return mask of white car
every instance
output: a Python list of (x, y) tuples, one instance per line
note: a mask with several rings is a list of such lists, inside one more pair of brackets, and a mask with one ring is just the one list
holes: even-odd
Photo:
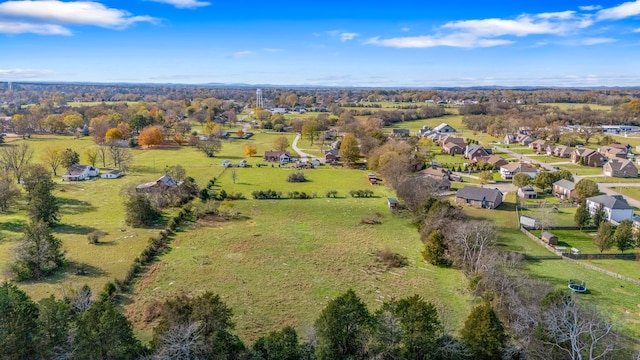
[(221, 162), (221, 166), (223, 167), (227, 167), (231, 165), (231, 164), (230, 160), (225, 160)]
[(245, 167), (247, 165), (247, 161), (245, 160), (243, 160), (239, 162), (237, 166), (240, 167)]

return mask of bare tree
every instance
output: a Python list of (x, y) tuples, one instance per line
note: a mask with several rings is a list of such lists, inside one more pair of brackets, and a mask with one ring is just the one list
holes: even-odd
[(14, 146), (5, 146), (0, 152), (0, 166), (6, 170), (13, 172), (18, 182), (21, 181), (25, 166), (29, 164), (33, 156), (33, 151), (26, 142), (22, 142), (20, 145)]
[(103, 144), (98, 146), (97, 147), (97, 159), (99, 159), (102, 163), (103, 167), (107, 167), (107, 162), (109, 150), (109, 146)]
[(19, 197), (21, 196), (21, 192), (15, 181), (13, 177), (7, 174), (2, 174), (4, 175), (0, 175), (0, 212), (4, 212), (8, 211), (11, 205), (16, 202)]
[(64, 152), (62, 149), (50, 147), (45, 150), (45, 152), (41, 158), (43, 162), (50, 166), (53, 172), (54, 176), (57, 176), (57, 169), (62, 165)]
[(574, 360), (580, 360), (584, 359), (595, 360), (608, 357), (615, 349), (617, 341), (617, 335), (613, 330), (613, 323), (608, 320), (602, 320), (595, 307), (581, 306), (573, 295), (562, 294), (552, 301), (542, 313), (543, 342), (568, 358)]
[(88, 161), (91, 165), (95, 167), (96, 164), (99, 156), (99, 150), (94, 147), (90, 147), (92, 148), (87, 149), (85, 153), (87, 157)]
[(150, 359), (157, 360), (186, 359), (198, 359), (199, 347), (202, 347), (202, 328), (198, 322), (189, 322), (188, 323), (178, 324), (173, 326), (165, 332), (159, 339), (156, 352)]
[(116, 146), (113, 144), (108, 147), (109, 156), (114, 166), (115, 167), (122, 171), (126, 171), (128, 168), (128, 164), (132, 161), (133, 157), (130, 150), (127, 148)]
[(465, 222), (458, 222), (453, 231), (453, 241), (455, 257), (459, 266), (466, 272), (471, 274), (478, 273), (483, 265), (483, 257), (492, 250), (497, 241), (497, 230), (494, 225), (486, 221), (469, 221)]

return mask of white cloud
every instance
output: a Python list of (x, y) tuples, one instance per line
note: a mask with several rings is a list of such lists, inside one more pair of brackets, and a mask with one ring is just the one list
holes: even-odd
[(276, 53), (284, 51), (283, 49), (275, 48), (263, 48), (262, 50), (266, 52), (272, 53)]
[(626, 2), (614, 7), (603, 9), (597, 12), (596, 16), (598, 20), (617, 20), (635, 16), (640, 14), (640, 0), (635, 0), (637, 1)]
[(7, 1), (0, 4), (0, 18), (7, 22), (13, 22), (23, 24), (24, 32), (35, 32), (31, 30), (41, 27), (53, 30), (45, 33), (54, 34), (58, 32), (65, 35), (71, 34), (69, 30), (64, 31), (61, 24), (80, 25), (90, 25), (108, 28), (123, 29), (137, 22), (145, 22), (156, 23), (160, 20), (149, 16), (135, 16), (124, 10), (109, 8), (100, 3), (89, 1), (64, 2), (56, 0), (37, 0), (35, 1)]
[(633, 32), (640, 33), (640, 28), (637, 28), (633, 30)]
[(52, 75), (53, 73), (52, 71), (48, 70), (26, 69), (22, 69), (18, 68), (16, 69), (0, 69), (0, 78), (5, 79), (27, 79), (38, 78), (44, 76)]
[(41, 35), (71, 35), (71, 31), (63, 26), (51, 24), (36, 24), (24, 22), (12, 22), (0, 21), (0, 33), (11, 34), (31, 33)]
[(585, 6), (579, 6), (578, 8), (583, 11), (591, 11), (598, 10), (602, 8), (602, 6), (598, 5), (587, 5)]
[(338, 30), (330, 30), (332, 31), (328, 31), (325, 33), (331, 37), (338, 38), (341, 42), (345, 42), (354, 39), (354, 38), (359, 36), (359, 34), (358, 33), (350, 32), (346, 32)]
[(244, 50), (242, 51), (238, 51), (233, 54), (233, 57), (236, 58), (240, 58), (250, 56), (255, 54), (255, 52), (253, 51), (248, 50)]
[(176, 8), (187, 9), (192, 9), (200, 7), (204, 7), (212, 4), (210, 2), (194, 0), (148, 0), (151, 1), (161, 3), (169, 4), (175, 6)]
[(518, 36), (519, 37), (536, 34), (560, 34), (565, 33), (576, 26), (574, 22), (566, 22), (538, 21), (527, 15), (523, 15), (514, 20), (495, 18), (487, 19), (458, 21), (450, 22), (442, 26), (442, 28), (463, 31), (478, 37), (494, 37), (507, 35)]
[(617, 39), (602, 37), (596, 37), (594, 38), (588, 38), (582, 39), (581, 44), (584, 45), (596, 45), (600, 44), (616, 42), (618, 40)]
[(409, 32), (411, 29), (410, 28), (405, 26), (406, 27), (402, 27), (400, 30), (404, 32)]
[(502, 39), (490, 39), (478, 38), (465, 34), (456, 34), (442, 37), (432, 36), (398, 37), (396, 38), (382, 39), (375, 37), (368, 40), (364, 44), (370, 44), (398, 48), (425, 48), (443, 46), (466, 48), (483, 47), (489, 47), (512, 44), (514, 41)]
[(537, 18), (548, 19), (556, 19), (565, 20), (574, 18), (575, 15), (575, 11), (567, 10), (569, 11), (557, 12), (550, 12), (537, 14), (535, 15)]

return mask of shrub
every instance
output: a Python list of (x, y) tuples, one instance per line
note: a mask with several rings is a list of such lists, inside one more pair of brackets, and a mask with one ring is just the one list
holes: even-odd
[(287, 179), (287, 182), (305, 182), (306, 180), (306, 179), (304, 174), (300, 172), (296, 172), (289, 175)]
[(263, 190), (256, 191), (252, 192), (252, 197), (255, 199), (280, 199), (282, 195), (281, 191), (280, 193), (270, 189), (265, 191)]
[(97, 244), (99, 241), (100, 237), (104, 236), (105, 234), (104, 232), (99, 230), (95, 230), (88, 234), (87, 237), (89, 244)]
[(386, 250), (377, 251), (376, 256), (377, 256), (377, 260), (385, 265), (387, 269), (404, 267), (410, 265), (407, 257), (397, 253), (393, 252), (388, 249), (384, 249)]
[(304, 192), (293, 191), (288, 193), (288, 197), (292, 199), (310, 199), (315, 196), (308, 194), (307, 194)]
[(334, 197), (332, 198), (337, 198), (338, 194), (339, 193), (335, 190), (331, 190), (326, 193), (326, 197), (329, 198)]
[(368, 197), (372, 197), (374, 193), (372, 190), (371, 190), (365, 189), (367, 190), (352, 190), (348, 193), (353, 197), (357, 198)]

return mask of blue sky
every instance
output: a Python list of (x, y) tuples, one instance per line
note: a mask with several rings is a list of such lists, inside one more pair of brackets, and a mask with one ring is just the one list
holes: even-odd
[(209, 82), (290, 85), (367, 86), (468, 86), (491, 85), (514, 86), (640, 86), (640, 1), (507, 1), (493, 2), (471, 1), (333, 1), (230, 1), (208, 0), (44, 1), (0, 1), (0, 80), (181, 83), (200, 84)]

